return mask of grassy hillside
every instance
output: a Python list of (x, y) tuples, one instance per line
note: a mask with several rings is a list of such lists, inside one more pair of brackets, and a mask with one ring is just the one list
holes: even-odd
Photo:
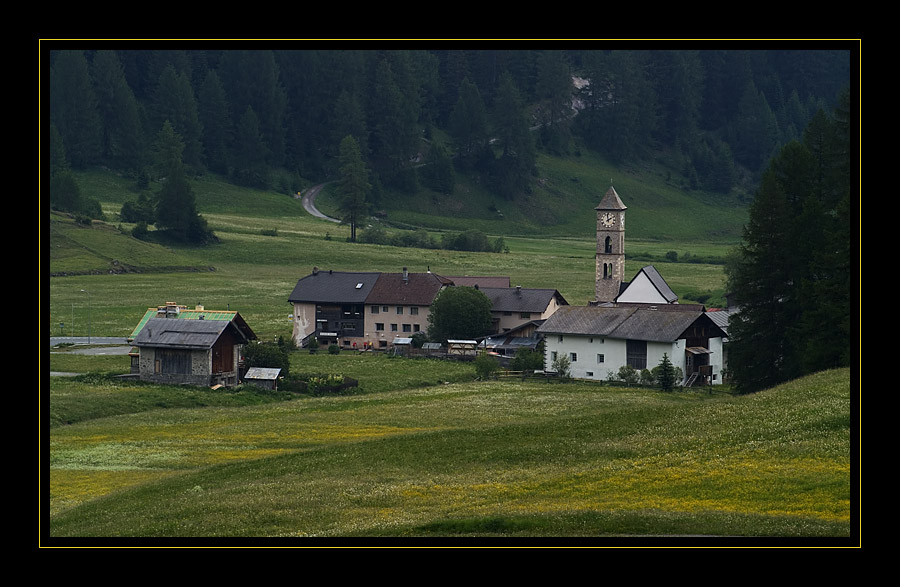
[[(53, 422), (74, 422), (50, 429), (50, 536), (441, 537), (539, 536), (602, 537), (653, 535), (852, 537), (855, 533), (851, 463), (850, 373), (846, 370), (822, 373), (750, 396), (612, 388), (586, 383), (466, 382), (472, 374), (446, 372), (449, 364), (395, 359), (390, 366), (396, 380), (381, 379), (386, 357), (295, 355), (295, 368), (357, 373), (369, 393), (346, 397), (249, 400), (249, 395), (123, 384), (86, 385), (69, 380), (54, 380), (50, 391)], [(115, 415), (99, 407), (116, 404)]]
[[(589, 150), (578, 155), (563, 158), (541, 155), (538, 159), (538, 176), (533, 179), (531, 193), (515, 201), (508, 201), (489, 192), (473, 178), (459, 175), (454, 193), (450, 195), (436, 193), (423, 188), (415, 195), (389, 192), (380, 204), (389, 225), (459, 231), (475, 228), (490, 234), (527, 236), (535, 234), (592, 238), (596, 229), (596, 218), (593, 210), (612, 183), (628, 208), (627, 232), (629, 237), (641, 240), (733, 243), (740, 239), (742, 226), (746, 219), (746, 206), (737, 195), (712, 194), (686, 189), (682, 178), (663, 162), (646, 163), (637, 168), (617, 168)], [(334, 190), (324, 190), (320, 209), (336, 212)]]
[[(600, 160), (582, 156), (567, 160), (541, 158), (539, 182), (528, 204), (518, 205), (489, 198), (462, 180), (452, 198), (424, 192), (417, 198), (395, 196), (399, 207), (387, 211), (389, 222), (401, 225), (423, 225), (438, 238), (440, 231), (480, 228), (493, 238), (503, 235), (510, 254), (456, 252), (347, 243), (350, 228), (308, 216), (298, 200), (285, 194), (236, 187), (210, 175), (194, 182), (199, 209), (221, 242), (204, 247), (175, 246), (169, 243), (137, 240), (130, 235), (131, 225), (119, 223), (121, 204), (138, 196), (133, 180), (107, 171), (93, 170), (77, 174), (82, 193), (101, 202), (108, 219), (85, 228), (66, 215), (52, 213), (41, 237), (49, 267), (42, 268), (42, 277), (50, 273), (48, 334), (87, 335), (127, 336), (145, 308), (167, 301), (238, 310), (263, 339), (290, 333), (288, 296), (297, 280), (310, 272), (313, 266), (338, 270), (398, 271), (404, 266), (415, 272), (430, 270), (445, 275), (506, 275), (517, 285), (558, 289), (571, 304), (583, 304), (593, 298), (595, 206), (607, 188), (611, 168)], [(745, 210), (733, 204), (713, 205), (666, 184), (661, 167), (638, 175), (621, 175), (615, 185), (629, 207), (626, 274), (629, 279), (644, 265), (654, 264), (685, 303), (700, 298), (711, 305), (723, 303), (724, 277), (722, 264), (669, 263), (665, 253), (723, 258), (736, 241)], [(556, 224), (545, 224), (537, 210), (554, 211)], [(449, 201), (448, 206), (429, 204), (429, 198)], [(503, 217), (488, 209), (491, 201)]]

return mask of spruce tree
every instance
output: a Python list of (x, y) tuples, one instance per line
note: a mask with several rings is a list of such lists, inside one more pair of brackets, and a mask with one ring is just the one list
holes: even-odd
[(667, 354), (664, 353), (663, 357), (660, 363), (657, 378), (661, 388), (664, 392), (669, 392), (673, 390), (675, 383), (675, 374), (673, 366)]
[(367, 194), (371, 188), (368, 178), (368, 172), (357, 142), (352, 136), (347, 136), (340, 143), (340, 179), (338, 183), (338, 191), (340, 199), (340, 208), (343, 222), (350, 225), (351, 231), (350, 242), (356, 242), (356, 234), (358, 225), (364, 218), (368, 210)]

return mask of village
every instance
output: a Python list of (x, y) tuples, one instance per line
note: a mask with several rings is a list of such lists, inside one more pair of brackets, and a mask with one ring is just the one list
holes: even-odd
[[(316, 267), (298, 282), (286, 299), (291, 306), (292, 342), (299, 348), (329, 347), (349, 351), (471, 359), (484, 352), (503, 360), (515, 356), (520, 349), (544, 350), (544, 374), (554, 375), (558, 358), (565, 357), (571, 378), (604, 381), (625, 365), (638, 371), (654, 368), (666, 357), (681, 376), (680, 386), (720, 385), (727, 368), (727, 327), (731, 308), (710, 310), (699, 304), (681, 304), (662, 276), (651, 264), (640, 269), (630, 281), (625, 281), (625, 204), (611, 186), (595, 209), (597, 220), (595, 300), (583, 306), (570, 305), (558, 290), (515, 287), (510, 276), (444, 276), (431, 271), (413, 272), (404, 267), (397, 273), (338, 271)], [(131, 335), (131, 373), (147, 381), (216, 387), (254, 381), (266, 386), (277, 385), (278, 369), (243, 368), (242, 348), (258, 338), (238, 312), (187, 307), (171, 301), (146, 310)], [(440, 292), (451, 287), (474, 287), (491, 300), (491, 330), (482, 337), (415, 344), (425, 339), (432, 305)]]

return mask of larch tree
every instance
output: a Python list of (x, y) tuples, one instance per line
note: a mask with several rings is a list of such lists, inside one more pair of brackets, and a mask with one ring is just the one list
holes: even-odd
[(371, 186), (369, 182), (369, 174), (356, 139), (349, 135), (341, 141), (339, 150), (340, 178), (338, 182), (338, 190), (340, 201), (340, 209), (342, 216), (342, 221), (350, 226), (351, 232), (350, 242), (356, 242), (356, 234), (358, 225), (365, 217), (368, 212), (368, 205), (367, 196)]

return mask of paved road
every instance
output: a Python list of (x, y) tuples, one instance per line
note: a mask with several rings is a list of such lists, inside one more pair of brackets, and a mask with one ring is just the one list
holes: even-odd
[(342, 222), (337, 219), (329, 217), (318, 210), (315, 206), (315, 198), (324, 186), (326, 184), (320, 184), (310, 188), (302, 193), (302, 204), (305, 210), (310, 214), (316, 217), (337, 223)]
[(128, 345), (129, 343), (125, 337), (90, 337), (83, 336), (79, 337), (50, 337), (50, 347), (61, 344), (84, 345)]

